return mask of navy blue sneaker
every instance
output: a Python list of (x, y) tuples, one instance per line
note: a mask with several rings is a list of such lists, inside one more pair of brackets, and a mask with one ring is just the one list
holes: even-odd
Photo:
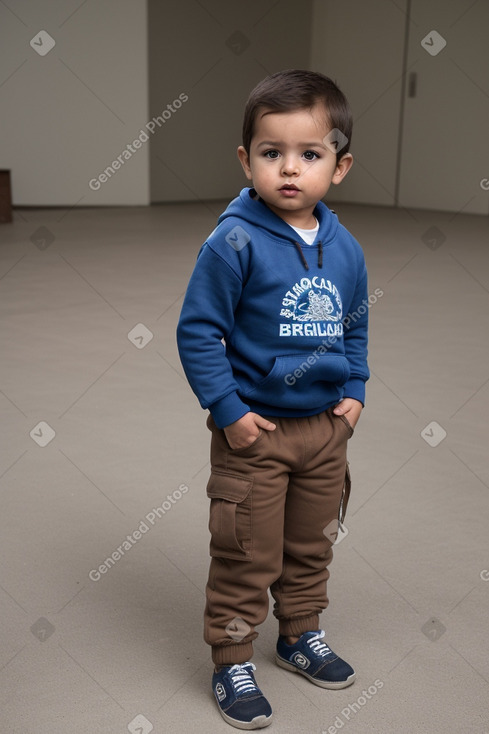
[(253, 672), (256, 668), (252, 662), (247, 663), (230, 666), (223, 666), (218, 672), (214, 672), (212, 683), (213, 691), (221, 714), (226, 722), (239, 729), (252, 730), (268, 726), (272, 720), (272, 709), (256, 683)]
[(355, 673), (351, 666), (335, 654), (326, 643), (321, 641), (325, 634), (323, 630), (305, 632), (294, 645), (287, 644), (285, 636), (280, 636), (277, 643), (276, 662), (279, 666), (287, 670), (300, 673), (309, 679), (314, 684), (326, 689), (340, 689), (351, 685), (355, 678)]

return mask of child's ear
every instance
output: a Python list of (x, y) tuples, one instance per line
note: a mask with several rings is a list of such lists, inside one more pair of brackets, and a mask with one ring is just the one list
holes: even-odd
[(248, 154), (243, 146), (239, 146), (237, 150), (237, 154), (245, 174), (248, 179), (252, 181), (252, 174), (250, 166), (249, 158)]
[(346, 153), (341, 157), (336, 166), (336, 168), (332, 178), (332, 184), (338, 184), (342, 181), (349, 171), (353, 164), (353, 158), (350, 153)]

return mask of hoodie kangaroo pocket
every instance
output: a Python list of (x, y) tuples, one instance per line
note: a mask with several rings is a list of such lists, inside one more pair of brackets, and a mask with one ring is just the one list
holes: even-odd
[(318, 354), (310, 352), (305, 354), (282, 356), (276, 357), (272, 369), (267, 376), (256, 385), (246, 391), (243, 395), (254, 401), (277, 407), (308, 410), (339, 400), (342, 396), (341, 388), (346, 382), (350, 374), (349, 362), (344, 355)]
[(249, 476), (220, 471), (212, 470), (207, 487), (207, 495), (211, 500), (209, 520), (209, 529), (211, 534), (210, 549), (210, 555), (214, 557), (248, 561), (252, 560), (251, 548), (252, 544), (252, 521), (251, 517), (252, 503), (252, 489), (253, 479)]

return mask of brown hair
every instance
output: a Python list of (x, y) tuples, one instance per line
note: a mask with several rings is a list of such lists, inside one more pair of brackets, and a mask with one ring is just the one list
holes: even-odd
[(273, 112), (282, 112), (313, 107), (317, 103), (323, 103), (332, 129), (337, 129), (347, 138), (347, 142), (337, 153), (337, 163), (344, 154), (348, 152), (352, 133), (352, 115), (347, 99), (335, 83), (329, 78), (319, 73), (305, 70), (292, 69), (278, 72), (267, 77), (258, 84), (249, 95), (245, 108), (242, 135), (243, 146), (249, 155), (251, 142), (254, 132), (255, 121), (260, 107)]

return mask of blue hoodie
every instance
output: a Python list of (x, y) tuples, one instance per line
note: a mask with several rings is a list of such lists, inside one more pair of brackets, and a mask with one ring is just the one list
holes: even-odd
[(202, 407), (209, 409), (219, 429), (233, 423), (250, 410), (264, 416), (298, 417), (317, 414), (336, 404), (345, 396), (365, 401), (365, 382), (368, 378), (367, 351), (368, 296), (366, 266), (360, 245), (338, 221), (337, 216), (320, 201), (313, 212), (320, 225), (315, 244), (308, 246), (293, 228), (269, 209), (252, 188), (244, 188), (219, 218), (218, 225), (201, 248), (184, 300), (177, 331), (179, 353), (188, 380)]

